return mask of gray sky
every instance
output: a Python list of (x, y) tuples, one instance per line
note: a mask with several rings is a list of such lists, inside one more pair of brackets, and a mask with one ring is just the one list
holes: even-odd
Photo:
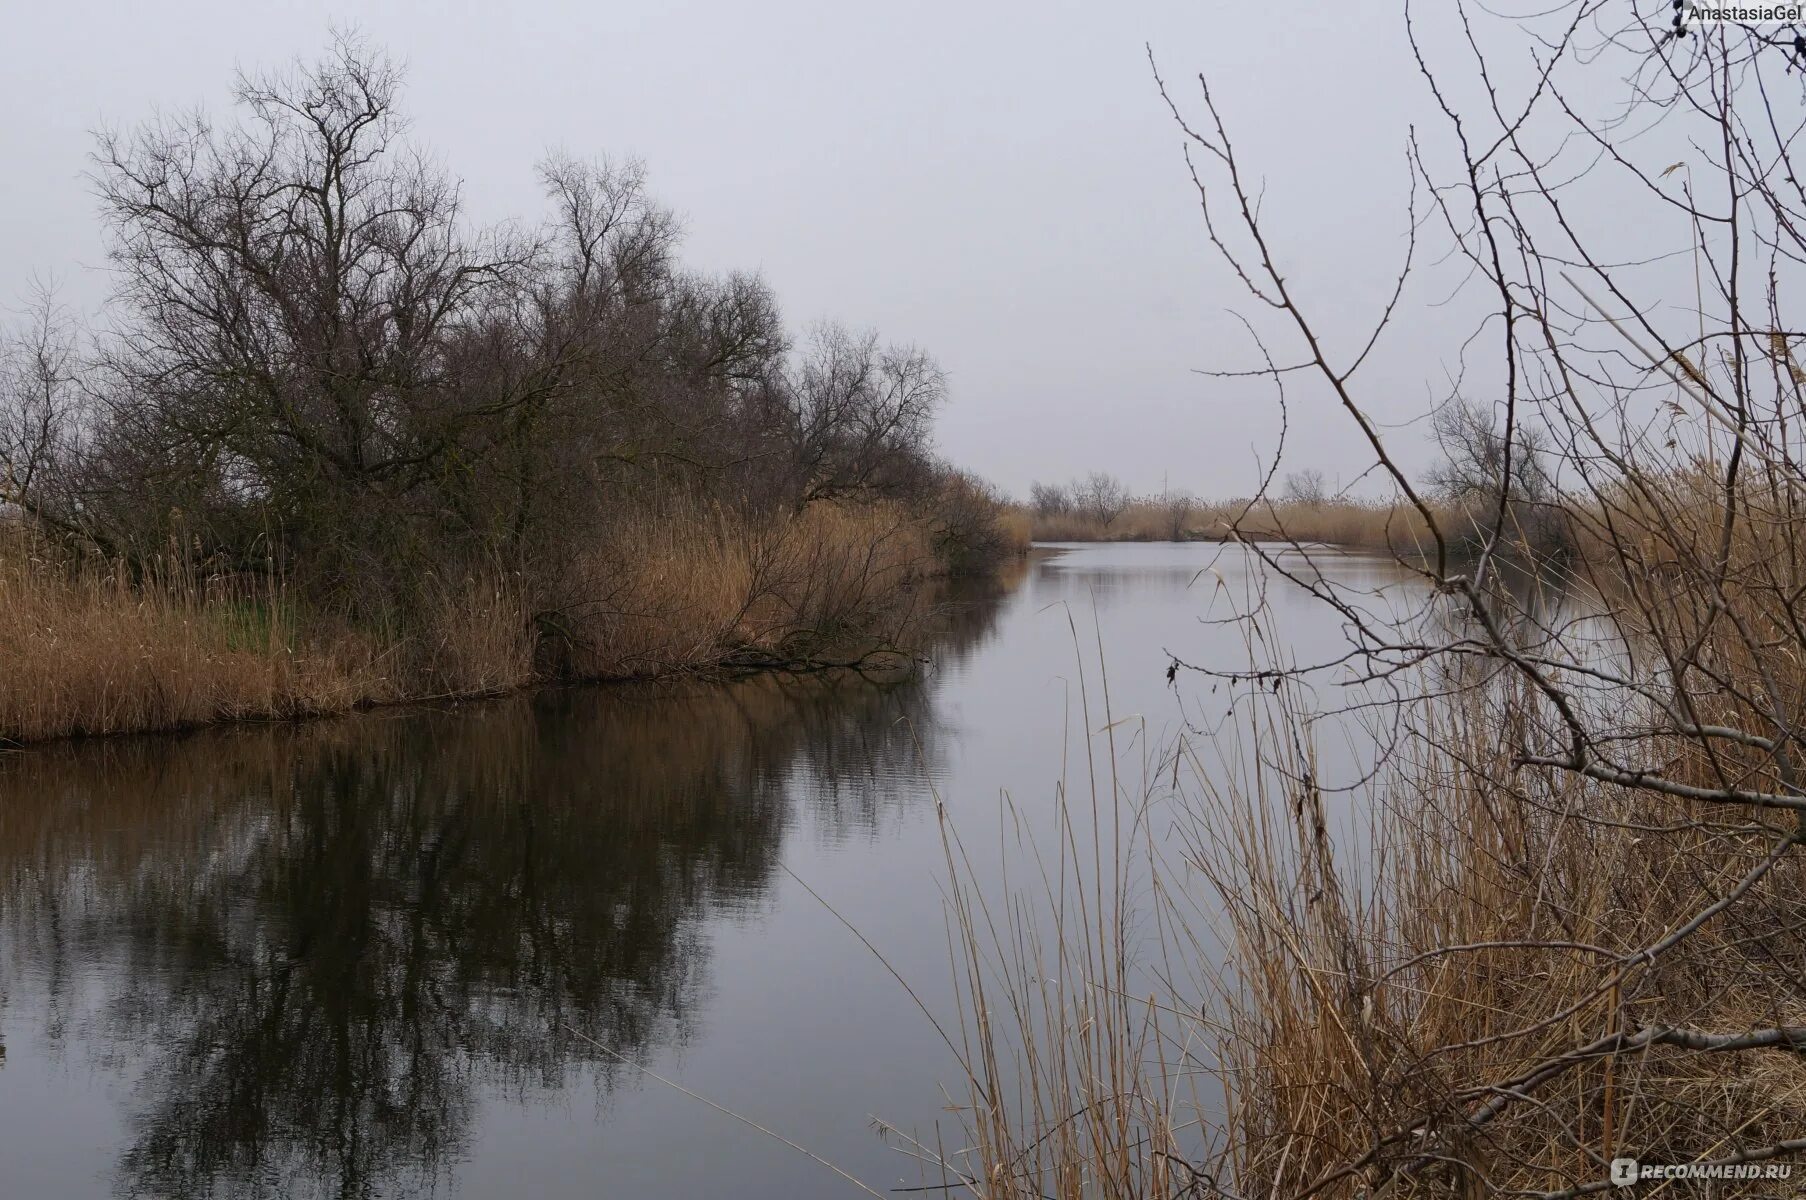
[[(943, 453), (1020, 494), (1031, 480), (1108, 469), (1143, 491), (1171, 481), (1217, 497), (1247, 490), (1276, 437), (1277, 413), (1265, 389), (1198, 377), (1194, 367), (1250, 365), (1252, 349), (1224, 309), (1247, 301), (1208, 250), (1174, 126), (1154, 90), (1142, 47), (1150, 42), (1175, 89), (1205, 70), (1237, 126), (1243, 152), (1267, 181), (1267, 208), (1293, 276), (1348, 338), (1389, 288), (1403, 245), (1406, 123), (1429, 118), (1394, 6), (1338, 2), (1232, 6), (1189, 0), (858, 5), (811, 0), (693, 0), (665, 5), (523, 0), (510, 5), (176, 0), (139, 4), (65, 0), (15, 9), (0, 57), (7, 187), (0, 197), (0, 296), (18, 296), (32, 273), (56, 276), (66, 301), (90, 309), (108, 290), (94, 206), (82, 177), (94, 127), (200, 104), (223, 116), (234, 69), (276, 66), (323, 49), (331, 23), (353, 26), (406, 64), (413, 131), (462, 180), (473, 217), (537, 219), (544, 210), (532, 166), (547, 148), (644, 158), (655, 194), (685, 217), (685, 261), (700, 269), (756, 268), (773, 284), (793, 328), (829, 316), (929, 348), (950, 372), (954, 396), (937, 429)], [(1441, 380), (1446, 345), (1431, 316), (1415, 316), (1367, 381), (1387, 417), (1422, 414)], [(1347, 476), (1367, 465), (1345, 419), (1301, 395), (1286, 462)]]

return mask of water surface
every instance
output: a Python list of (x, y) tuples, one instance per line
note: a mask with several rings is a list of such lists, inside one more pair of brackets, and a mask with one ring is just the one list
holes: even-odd
[[(295, 727), (254, 727), (46, 748), (0, 758), (0, 1195), (52, 1199), (124, 1196), (821, 1197), (854, 1194), (844, 1179), (678, 1087), (805, 1145), (880, 1190), (924, 1183), (923, 1170), (885, 1123), (931, 1144), (957, 1145), (958, 1068), (904, 988), (846, 926), (856, 927), (937, 1011), (951, 1011), (939, 804), (981, 843), (1006, 794), (1020, 812), (1045, 811), (1084, 743), (1081, 683), (1097, 729), (1105, 695), (1130, 755), (1210, 716), (1212, 692), (1167, 686), (1168, 654), (1230, 666), (1244, 654), (1241, 631), (1210, 621), (1250, 593), (1251, 565), (1236, 547), (1169, 544), (1071, 547), (1039, 553), (1018, 583), (952, 611), (926, 670), (899, 680), (761, 677), (729, 684), (573, 689), (443, 710), (402, 709)], [(1343, 645), (1327, 608), (1283, 588), (1268, 597), (1288, 649), (1302, 659)], [(1358, 586), (1391, 579), (1387, 565), (1348, 558), (1330, 570)]]

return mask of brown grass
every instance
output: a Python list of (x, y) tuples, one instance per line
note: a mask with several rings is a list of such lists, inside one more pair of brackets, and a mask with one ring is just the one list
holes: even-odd
[[(963, 988), (961, 1047), (970, 1085), (963, 1153), (946, 1161), (949, 1175), (986, 1199), (1178, 1196), (1259, 1198), (1523, 1195), (1602, 1187), (1613, 1157), (1682, 1164), (1760, 1152), (1806, 1131), (1806, 1056), (1782, 1047), (1715, 1054), (1663, 1043), (1573, 1056), (1601, 1038), (1675, 1029), (1721, 1033), (1806, 1026), (1806, 868), (1785, 815), (1681, 800), (1516, 763), (1504, 725), (1536, 711), (1536, 694), (1512, 673), (1477, 672), (1475, 678), (1390, 679), (1407, 697), (1378, 721), (1390, 754), (1354, 794), (1320, 791), (1307, 699), (1263, 680), (1214, 733), (1192, 733), (1157, 759), (1105, 714), (1086, 713), (1095, 782), (1058, 790), (1056, 835), (1006, 899), (988, 893), (948, 831)], [(1778, 767), (1757, 750), (1665, 735), (1644, 743), (1667, 778), (1708, 788), (1729, 778), (1780, 791)], [(1700, 722), (1752, 725), (1746, 694), (1762, 666), (1797, 705), (1806, 694), (1800, 662), (1754, 662), (1718, 625), (1709, 643), (1729, 685), (1721, 697), (1701, 697)], [(1733, 562), (1749, 572), (1791, 559), (1785, 506), (1740, 536)], [(1669, 596), (1676, 627), (1640, 624), (1641, 637), (1689, 643), (1698, 633), (1683, 614), (1706, 609)], [(1772, 643), (1762, 595), (1741, 591), (1737, 619)], [(1715, 1184), (1717, 1195), (1775, 1195), (1777, 1183), (1754, 1178)], [(1651, 728), (1654, 714), (1624, 705), (1606, 716), (1621, 731)], [(1248, 645), (1284, 646), (1283, 632), (1263, 619)], [(1702, 504), (1702, 538), (1715, 525)]]
[(1035, 518), (1025, 509), (1018, 506), (1012, 506), (1001, 510), (997, 519), (1001, 534), (1014, 554), (1024, 553), (1033, 541), (1050, 539), (1037, 539), (1035, 535)]
[(800, 513), (754, 516), (704, 505), (645, 514), (617, 526), (616, 538), (579, 567), (587, 594), (598, 600), (573, 604), (574, 671), (580, 676), (605, 678), (656, 675), (734, 662), (853, 659), (876, 648), (902, 646), (912, 639), (921, 612), (911, 586), (939, 569), (924, 524), (899, 507), (885, 504), (855, 507), (817, 504)]
[[(1208, 1022), (1187, 1031), (1212, 1040), (1223, 1105), (1213, 1116), (1225, 1135), (1221, 1170), (1258, 1195), (1350, 1195), (1382, 1179), (1391, 1195), (1554, 1191), (1601, 1181), (1611, 1158), (1627, 1152), (1646, 1162), (1691, 1162), (1796, 1137), (1806, 1121), (1806, 1062), (1788, 1053), (1707, 1055), (1666, 1046), (1591, 1058), (1512, 1098), (1505, 1093), (1549, 1061), (1606, 1035), (1661, 1025), (1734, 1031), (1801, 1022), (1797, 1000), (1777, 1011), (1777, 972), (1796, 970), (1797, 949), (1771, 940), (1806, 917), (1798, 856), (1786, 859), (1738, 907), (1653, 963), (1635, 961), (1764, 861), (1769, 843), (1698, 824), (1698, 813), (1618, 788), (1513, 773), (1499, 755), (1497, 729), (1477, 711), (1453, 705), (1386, 775), (1369, 848), (1351, 853), (1326, 835), (1325, 797), (1305, 792), (1284, 809), (1229, 798), (1198, 833), (1198, 863), (1227, 910), (1231, 951)], [(1504, 1096), (1501, 1114), (1476, 1127), (1467, 1121)]]
[(117, 562), (57, 555), (11, 527), (0, 542), (0, 657), (0, 740), (23, 742), (59, 737), (182, 728), (221, 720), (298, 717), (413, 699), (500, 694), (548, 677), (596, 679), (651, 676), (723, 666), (797, 666), (848, 661), (910, 641), (924, 612), (912, 585), (938, 569), (927, 523), (898, 507), (813, 505), (799, 513), (761, 515), (691, 503), (622, 518), (610, 540), (559, 573), (545, 594), (524, 595), (501, 570), (422, 582), (423, 614), (407, 634), (359, 629), (302, 605), (277, 582), (211, 575), (175, 557), (134, 578)]
[[(1350, 500), (1312, 504), (1285, 501), (1257, 503), (1251, 507), (1239, 502), (1209, 502), (1186, 514), (1181, 524), (1184, 540), (1228, 540), (1238, 532), (1243, 540), (1272, 541), (1291, 539), (1380, 552), (1421, 553), (1428, 539), (1422, 517), (1409, 505)], [(1145, 501), (1130, 505), (1120, 516), (1107, 524), (1081, 513), (1043, 515), (1017, 510), (1027, 522), (1034, 541), (1170, 541), (1175, 521), (1157, 502)]]
[(328, 641), (301, 648), (281, 594), (212, 596), (180, 572), (134, 584), (116, 564), (87, 561), (73, 566), (31, 554), (23, 538), (13, 537), (0, 552), (0, 608), (8, 617), (0, 626), (0, 736), (13, 741), (185, 726), (234, 717), (295, 715), (340, 709), (377, 694), (376, 682), (359, 671), (372, 659), (367, 648)]

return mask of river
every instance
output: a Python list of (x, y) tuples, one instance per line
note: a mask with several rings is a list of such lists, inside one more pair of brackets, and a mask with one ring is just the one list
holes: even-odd
[[(47, 747), (0, 758), (0, 1194), (43, 1200), (112, 1196), (829, 1197), (856, 1191), (779, 1134), (883, 1191), (933, 1181), (879, 1121), (952, 1149), (958, 1145), (959, 1068), (893, 970), (940, 1014), (952, 1005), (939, 804), (982, 848), (1006, 795), (1024, 813), (1044, 809), (1085, 743), (1080, 681), (1099, 729), (1105, 689), (1121, 755), (1152, 752), (1214, 704), (1207, 686), (1166, 681), (1167, 655), (1234, 665), (1243, 634), (1214, 622), (1257, 574), (1241, 548), (1199, 544), (1120, 544), (1041, 549), (1009, 586), (951, 608), (927, 668), (896, 680), (758, 677), (731, 683), (555, 689), (491, 703), (378, 711), (345, 719)], [(1294, 589), (1272, 593), (1273, 621), (1298, 659), (1339, 651), (1342, 636), (1331, 611)], [(1386, 582), (1388, 565), (1351, 557), (1329, 569), (1357, 586)]]

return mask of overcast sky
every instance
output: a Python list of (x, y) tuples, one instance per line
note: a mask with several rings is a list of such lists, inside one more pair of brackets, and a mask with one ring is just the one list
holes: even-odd
[[(413, 133), (461, 179), (474, 217), (537, 219), (544, 210), (532, 166), (547, 148), (645, 159), (655, 193), (685, 219), (685, 261), (699, 269), (758, 269), (772, 284), (794, 329), (828, 316), (930, 349), (949, 371), (953, 395), (936, 434), (942, 453), (1020, 494), (1031, 480), (1109, 469), (1141, 491), (1171, 483), (1219, 497), (1246, 490), (1277, 437), (1277, 413), (1265, 390), (1201, 378), (1195, 368), (1249, 365), (1252, 351), (1225, 309), (1247, 303), (1207, 248), (1176, 131), (1151, 82), (1144, 43), (1185, 97), (1207, 71), (1267, 189), (1269, 214), (1291, 275), (1350, 338), (1389, 287), (1403, 246), (1406, 124), (1430, 120), (1394, 6), (1333, 2), (1231, 6), (1198, 0), (867, 5), (799, 0), (622, 4), (595, 0), (518, 0), (510, 5), (176, 0), (139, 4), (62, 0), (15, 8), (0, 55), (5, 181), (0, 289), (15, 297), (33, 273), (56, 276), (66, 300), (91, 309), (109, 288), (94, 205), (83, 177), (93, 128), (199, 104), (224, 115), (235, 69), (278, 66), (320, 52), (334, 23), (355, 28), (406, 64)], [(1376, 365), (1368, 387), (1390, 419), (1420, 417), (1441, 383), (1449, 341), (1420, 313)], [(1286, 463), (1346, 477), (1366, 466), (1346, 421), (1315, 401), (1295, 414)]]

